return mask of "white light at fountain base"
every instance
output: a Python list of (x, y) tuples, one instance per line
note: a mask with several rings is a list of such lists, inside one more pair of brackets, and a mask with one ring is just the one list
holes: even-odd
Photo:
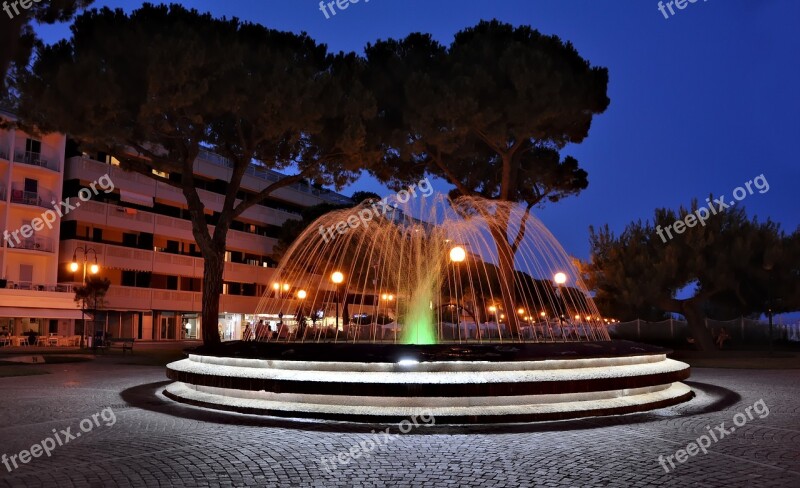
[(419, 361), (414, 359), (400, 359), (402, 360), (398, 361), (398, 365), (404, 366), (408, 366), (412, 365), (419, 364)]

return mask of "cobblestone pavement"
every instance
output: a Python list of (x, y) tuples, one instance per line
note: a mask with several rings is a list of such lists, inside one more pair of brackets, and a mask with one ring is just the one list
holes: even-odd
[[(15, 455), (59, 431), (69, 428), (74, 436), (81, 421), (106, 408), (112, 408), (117, 422), (109, 427), (99, 418), (100, 425), (67, 443), (11, 471), (0, 464), (0, 486), (96, 487), (105, 486), (359, 486), (525, 487), (536, 486), (673, 486), (677, 487), (800, 486), (800, 403), (797, 372), (695, 369), (690, 384), (699, 395), (690, 403), (649, 413), (608, 418), (497, 427), (419, 427), (360, 458), (324, 469), (319, 458), (346, 452), (362, 441), (366, 447), (376, 436), (371, 430), (398, 432), (398, 425), (371, 426), (321, 422), (297, 422), (221, 413), (179, 405), (157, 395), (166, 382), (163, 368), (115, 365), (109, 357), (91, 362), (42, 366), (53, 374), (0, 379), (0, 454)], [(708, 448), (708, 454), (698, 453), (667, 473), (658, 462), (659, 455), (669, 456), (722, 422), (730, 430), (733, 417), (762, 398), (769, 408), (768, 416), (754, 418)]]

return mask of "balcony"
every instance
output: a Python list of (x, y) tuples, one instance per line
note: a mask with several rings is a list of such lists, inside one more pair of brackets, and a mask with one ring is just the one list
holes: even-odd
[[(65, 179), (80, 179), (86, 181), (96, 180), (106, 173), (113, 180), (118, 188), (145, 195), (155, 195), (159, 200), (183, 207), (187, 204), (185, 198), (180, 190), (162, 182), (158, 182), (138, 173), (126, 171), (117, 166), (113, 166), (86, 158), (76, 156), (67, 160)], [(288, 219), (300, 219), (299, 214), (269, 206), (257, 205), (244, 212), (243, 218), (258, 222), (280, 226)], [(197, 191), (207, 209), (219, 212), (223, 207), (225, 196), (201, 189)], [(225, 175), (216, 175), (220, 177)]]
[(55, 199), (53, 195), (50, 191), (40, 190), (35, 192), (22, 190), (22, 185), (13, 184), (11, 194), (11, 203), (14, 203), (39, 207), (49, 209), (53, 206), (51, 202)]
[(14, 162), (18, 163), (45, 168), (59, 173), (60, 169), (58, 163), (49, 160), (43, 157), (40, 153), (29, 152), (15, 153)]
[(18, 244), (12, 236), (7, 242), (7, 247), (10, 249), (16, 249), (33, 250), (43, 252), (52, 253), (54, 252), (53, 239), (45, 237), (38, 237), (22, 238)]
[(0, 201), (5, 201), (6, 199), (6, 187), (5, 183), (1, 182), (0, 183)]
[[(72, 256), (78, 246), (87, 245), (96, 251), (100, 267), (147, 272), (158, 272), (187, 277), (202, 278), (203, 274), (203, 258), (162, 252), (158, 252), (100, 243), (88, 243), (78, 240), (70, 239), (61, 241), (61, 256)], [(243, 283), (255, 283), (270, 284), (276, 268), (267, 268), (262, 266), (225, 262), (224, 279)]]
[(0, 289), (7, 289), (24, 290), (44, 292), (69, 293), (74, 293), (75, 289), (75, 285), (67, 283), (53, 284), (45, 284), (29, 282), (17, 282), (0, 280)]
[(7, 149), (2, 147), (0, 147), (0, 160), (4, 160), (8, 161), (9, 159), (8, 154), (9, 154)]
[[(138, 310), (162, 310), (192, 312), (200, 312), (202, 308), (202, 294), (198, 292), (190, 292), (171, 290), (131, 287), (112, 285), (105, 298), (107, 302), (107, 308), (111, 309), (116, 308)], [(221, 295), (220, 300), (220, 311), (231, 313), (254, 313), (261, 297), (229, 295)], [(296, 308), (297, 304), (293, 301), (287, 301), (287, 310)]]
[(0, 299), (4, 306), (24, 309), (29, 308), (39, 308), (56, 309), (58, 314), (67, 314), (71, 311), (80, 314), (79, 309), (74, 300), (74, 289), (72, 284), (43, 284), (27, 282), (8, 282), (5, 288), (0, 287)]
[[(347, 205), (352, 204), (352, 200), (331, 190), (315, 188), (305, 183), (294, 183), (288, 187), (302, 193), (310, 194), (330, 203)], [(256, 164), (250, 164), (244, 173), (257, 179), (266, 181), (272, 183), (279, 181), (287, 175), (283, 174)], [(197, 158), (224, 168), (233, 168), (233, 162), (224, 157), (205, 149), (201, 149)]]
[[(184, 240), (190, 242), (194, 242), (195, 238), (192, 232), (192, 225), (190, 221), (100, 202), (86, 201), (77, 209), (64, 216), (64, 220), (75, 220), (80, 222), (130, 231), (145, 232)], [(275, 238), (230, 229), (228, 241), (229, 249), (245, 251), (256, 254), (269, 254), (276, 242)], [(209, 225), (209, 231), (213, 232), (214, 227)]]

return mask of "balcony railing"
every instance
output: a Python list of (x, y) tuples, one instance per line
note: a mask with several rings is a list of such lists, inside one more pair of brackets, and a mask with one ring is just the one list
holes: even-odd
[(14, 158), (15, 162), (35, 166), (46, 168), (50, 170), (58, 172), (59, 168), (57, 163), (52, 162), (45, 158), (40, 153), (28, 152), (16, 153)]
[(36, 192), (26, 191), (15, 185), (12, 185), (11, 198), (11, 202), (20, 204), (36, 206), (44, 208), (52, 208), (53, 194), (50, 192), (41, 190)]
[(51, 238), (43, 237), (34, 237), (27, 238), (22, 238), (18, 244), (13, 236), (7, 240), (7, 247), (11, 248), (29, 250), (33, 250), (50, 253), (54, 252), (53, 240)]
[(18, 282), (8, 281), (3, 283), (4, 280), (0, 280), (0, 285), (4, 284), (6, 286), (0, 286), (0, 288), (26, 290), (48, 292), (74, 293), (75, 285), (66, 283), (58, 284), (42, 284), (30, 282), (24, 282), (22, 281)]
[[(327, 189), (319, 189), (304, 183), (294, 183), (288, 187), (304, 193), (309, 193), (331, 203), (338, 204), (350, 204), (353, 202), (349, 198)], [(246, 169), (245, 174), (261, 179), (272, 182), (277, 182), (287, 176), (276, 171), (252, 164)], [(224, 157), (205, 149), (201, 149), (198, 155), (199, 158), (216, 165), (228, 168), (233, 168), (233, 162)]]

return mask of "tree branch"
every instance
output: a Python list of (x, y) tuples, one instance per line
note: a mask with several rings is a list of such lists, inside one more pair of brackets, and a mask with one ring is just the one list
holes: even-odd
[(443, 173), (448, 180), (465, 196), (476, 196), (477, 194), (473, 191), (467, 188), (446, 166), (441, 159), (441, 154), (439, 150), (436, 150), (436, 155), (431, 157), (434, 163)]
[(511, 245), (512, 252), (515, 254), (526, 232), (527, 226), (527, 222), (529, 221), (531, 214), (531, 210), (534, 204), (529, 203), (527, 207), (524, 215), (520, 223), (520, 229), (514, 241)]
[(474, 126), (470, 128), (477, 136), (483, 142), (499, 155), (505, 154), (507, 152), (498, 146), (486, 136), (484, 132)]

